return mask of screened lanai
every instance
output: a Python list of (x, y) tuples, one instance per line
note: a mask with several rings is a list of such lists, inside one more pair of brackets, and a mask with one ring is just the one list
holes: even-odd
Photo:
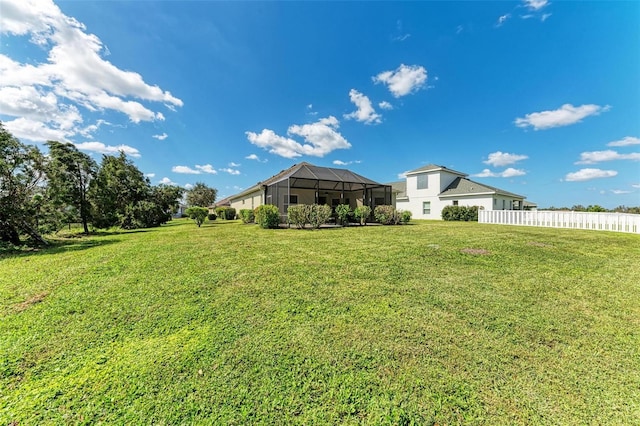
[(289, 205), (300, 204), (327, 204), (334, 207), (340, 204), (349, 204), (352, 209), (361, 205), (367, 205), (373, 209), (378, 205), (390, 205), (392, 201), (391, 185), (381, 184), (345, 169), (321, 167), (303, 162), (283, 171), (261, 183), (264, 203), (276, 205), (280, 211), (281, 215), (285, 215)]

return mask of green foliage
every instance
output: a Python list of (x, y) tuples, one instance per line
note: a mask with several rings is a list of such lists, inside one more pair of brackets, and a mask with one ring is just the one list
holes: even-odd
[(607, 209), (599, 205), (589, 205), (586, 210), (588, 212), (607, 212)]
[(45, 179), (45, 172), (44, 157), (36, 147), (23, 144), (3, 127), (0, 121), (0, 240), (16, 245), (20, 245), (20, 233), (27, 233), (38, 239), (42, 239), (35, 232), (38, 220), (38, 214), (42, 205), (42, 198), (34, 197), (42, 192), (42, 183)]
[(236, 216), (236, 209), (228, 206), (220, 206), (215, 209), (215, 211), (217, 216), (221, 219), (230, 220), (234, 220)]
[(217, 194), (217, 190), (214, 188), (212, 188), (201, 182), (197, 182), (191, 189), (187, 191), (186, 200), (188, 206), (194, 206), (207, 207), (213, 205), (215, 202)]
[(395, 223), (395, 212), (396, 214), (395, 208), (391, 205), (377, 205), (374, 210), (374, 217), (376, 221), (384, 225), (389, 225)]
[(443, 208), (441, 215), (442, 219), (446, 221), (478, 221), (478, 206), (456, 206), (450, 205)]
[(298, 204), (296, 205), (290, 205), (287, 210), (287, 219), (289, 223), (295, 226), (300, 229), (304, 228), (306, 224), (310, 223), (310, 214), (311, 206), (303, 204)]
[(239, 211), (239, 215), (243, 223), (247, 224), (249, 223), (253, 223), (255, 220), (255, 215), (253, 210), (251, 209), (240, 209)]
[(347, 226), (349, 222), (349, 218), (352, 213), (350, 206), (347, 204), (340, 204), (335, 207), (335, 210), (337, 218), (342, 225)]
[(128, 205), (120, 220), (119, 226), (124, 229), (131, 229), (157, 227), (168, 221), (167, 216), (168, 214), (166, 210), (163, 210), (161, 206), (151, 201), (142, 200), (135, 204)]
[(280, 219), (280, 214), (278, 208), (274, 205), (269, 204), (265, 204), (257, 207), (254, 211), (255, 219), (256, 223), (263, 229), (273, 229), (279, 227)]
[(150, 185), (148, 180), (132, 161), (127, 158), (123, 151), (118, 156), (104, 155), (96, 177), (91, 181), (89, 195), (92, 205), (92, 215), (94, 225), (99, 228), (107, 228), (120, 225), (123, 217), (130, 215), (126, 210), (129, 206), (148, 199), (150, 191)]
[(403, 223), (409, 223), (412, 217), (412, 212), (407, 210), (399, 210), (400, 217), (400, 221)]
[(329, 220), (332, 214), (331, 206), (325, 204), (323, 205), (314, 204), (310, 206), (309, 215), (309, 224), (314, 228), (318, 228)]
[(354, 209), (354, 217), (358, 220), (361, 225), (365, 225), (368, 218), (370, 217), (371, 213), (371, 209), (369, 206), (363, 205), (364, 206), (359, 206)]
[(217, 214), (215, 213), (208, 213), (208, 217), (207, 215), (208, 220), (213, 221), (215, 221), (217, 218)]
[(204, 222), (208, 215), (208, 209), (204, 207), (193, 206), (186, 209), (186, 213), (190, 218), (194, 220), (198, 227)]

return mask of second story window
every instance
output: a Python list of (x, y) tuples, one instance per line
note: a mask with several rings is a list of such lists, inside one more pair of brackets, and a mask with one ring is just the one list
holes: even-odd
[(422, 174), (417, 176), (417, 189), (427, 189), (428, 187), (428, 175), (424, 174)]

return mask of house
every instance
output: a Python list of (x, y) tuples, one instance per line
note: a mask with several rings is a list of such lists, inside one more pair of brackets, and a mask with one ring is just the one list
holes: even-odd
[(288, 206), (298, 204), (327, 204), (334, 207), (340, 204), (348, 204), (353, 209), (358, 206), (367, 205), (373, 209), (378, 205), (392, 204), (392, 185), (381, 184), (372, 180), (345, 169), (322, 167), (305, 162), (301, 162), (229, 198), (230, 206), (238, 211), (242, 209), (254, 209), (263, 204), (272, 204), (278, 207), (283, 221), (286, 217)]
[(207, 207), (209, 212), (209, 214), (213, 214), (216, 212), (216, 208), (221, 207), (229, 207), (230, 205), (230, 200), (229, 202), (230, 197), (227, 197), (223, 199), (214, 203), (214, 204)]
[(432, 164), (407, 172), (405, 181), (395, 182), (391, 184), (394, 194), (395, 205), (397, 209), (411, 211), (413, 219), (441, 219), (441, 213), (443, 208), (448, 205), (477, 206), (485, 210), (521, 210), (527, 207), (524, 201), (525, 197), (468, 179), (466, 174), (441, 166)]

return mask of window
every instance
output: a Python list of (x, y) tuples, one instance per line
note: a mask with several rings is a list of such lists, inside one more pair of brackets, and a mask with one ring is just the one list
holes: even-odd
[(503, 199), (502, 202), (502, 209), (505, 210), (506, 208), (506, 200)]
[(426, 174), (422, 174), (417, 176), (417, 189), (427, 189), (428, 187), (428, 175)]
[(298, 196), (296, 195), (290, 195), (289, 198), (289, 204), (298, 204)]
[(384, 205), (385, 203), (384, 197), (378, 197), (374, 198), (374, 205), (378, 206), (379, 205)]
[(453, 206), (458, 206), (458, 200), (454, 200), (453, 202)]
[(423, 214), (426, 215), (430, 215), (431, 211), (430, 210), (430, 202), (423, 202)]

